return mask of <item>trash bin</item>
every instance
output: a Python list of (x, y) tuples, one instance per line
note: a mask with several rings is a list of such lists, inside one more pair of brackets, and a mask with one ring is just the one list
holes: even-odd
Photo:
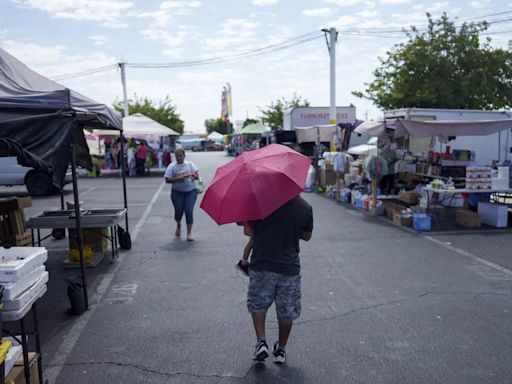
[(83, 292), (83, 284), (81, 279), (78, 275), (73, 277), (66, 278), (67, 288), (67, 292), (71, 307), (71, 312), (75, 315), (81, 315), (86, 309), (84, 297)]

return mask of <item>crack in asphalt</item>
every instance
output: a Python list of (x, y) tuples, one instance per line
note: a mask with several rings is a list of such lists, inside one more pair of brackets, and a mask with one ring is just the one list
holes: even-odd
[(141, 366), (135, 364), (127, 363), (123, 363), (112, 361), (100, 361), (98, 362), (84, 362), (66, 363), (62, 365), (46, 365), (47, 367), (58, 366), (85, 366), (108, 365), (133, 368), (148, 373), (160, 375), (170, 377), (180, 376), (184, 376), (200, 378), (216, 378), (223, 379), (244, 380), (253, 383), (257, 384), (258, 382), (254, 380), (247, 377), (253, 369), (252, 365), (244, 376), (232, 376), (226, 375), (206, 374), (204, 375), (187, 372), (167, 372), (156, 370), (151, 369)]
[(350, 310), (346, 312), (340, 313), (334, 316), (330, 316), (316, 319), (312, 319), (294, 322), (294, 325), (299, 325), (309, 323), (317, 322), (326, 321), (348, 316), (356, 312), (373, 309), (381, 307), (393, 305), (402, 303), (410, 301), (414, 301), (426, 296), (431, 295), (461, 295), (461, 294), (473, 296), (472, 300), (476, 299), (476, 297), (487, 295), (491, 295), (507, 297), (511, 297), (512, 295), (504, 293), (488, 292), (481, 292), (477, 293), (473, 292), (456, 292), (425, 292), (421, 294), (414, 297), (406, 298), (397, 300), (393, 300), (385, 303), (381, 303), (363, 307), (355, 308)]

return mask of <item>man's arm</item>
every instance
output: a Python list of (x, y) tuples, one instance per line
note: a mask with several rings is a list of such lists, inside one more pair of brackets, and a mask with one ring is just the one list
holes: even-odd
[(310, 240), (312, 236), (312, 232), (302, 232), (300, 236), (300, 239), (307, 241), (309, 241)]

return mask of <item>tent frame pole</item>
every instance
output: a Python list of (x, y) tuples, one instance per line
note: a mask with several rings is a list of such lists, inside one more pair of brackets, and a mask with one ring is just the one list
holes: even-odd
[(124, 146), (124, 137), (122, 129), (120, 132), (120, 144), (121, 170), (123, 187), (124, 207), (126, 209), (125, 214), (125, 220), (126, 230), (129, 234), (128, 208), (127, 198), (126, 177), (125, 161)]
[(74, 207), (75, 212), (76, 234), (78, 243), (80, 259), (80, 263), (82, 286), (85, 308), (88, 309), (89, 305), (87, 289), (86, 275), (85, 270), (86, 269), (83, 245), (83, 237), (81, 223), (81, 218), (79, 196), (77, 181), (77, 175), (76, 148), (74, 142), (71, 146), (71, 150), (72, 154), (71, 158), (72, 164), (72, 181), (73, 185)]

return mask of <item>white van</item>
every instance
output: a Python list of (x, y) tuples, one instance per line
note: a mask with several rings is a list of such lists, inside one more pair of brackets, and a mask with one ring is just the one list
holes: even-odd
[[(25, 185), (30, 195), (35, 196), (42, 196), (49, 195), (56, 191), (57, 189), (53, 182), (51, 175), (42, 171), (37, 171), (32, 168), (19, 165), (15, 156), (0, 156), (0, 185), (12, 186), (17, 185)], [(67, 172), (65, 179), (65, 183), (71, 182), (71, 173)]]

